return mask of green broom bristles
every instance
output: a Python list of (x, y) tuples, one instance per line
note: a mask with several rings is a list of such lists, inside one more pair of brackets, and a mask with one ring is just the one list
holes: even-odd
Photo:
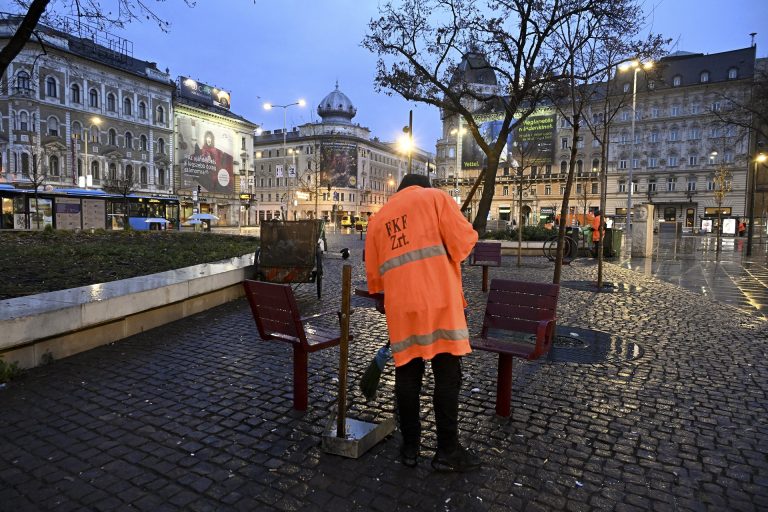
[(378, 350), (376, 355), (368, 366), (361, 379), (360, 384), (360, 388), (365, 398), (369, 401), (375, 398), (382, 372), (387, 362), (391, 356), (391, 352), (388, 344)]

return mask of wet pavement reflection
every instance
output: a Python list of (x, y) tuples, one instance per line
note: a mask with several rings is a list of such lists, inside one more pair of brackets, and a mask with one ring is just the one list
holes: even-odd
[(621, 261), (619, 265), (679, 286), (688, 290), (708, 297), (715, 301), (730, 305), (751, 313), (756, 312), (763, 316), (768, 316), (768, 256), (766, 250), (767, 240), (755, 237), (751, 256), (746, 256), (747, 238), (726, 237), (722, 239), (719, 254), (716, 248), (716, 238), (704, 236), (685, 236), (677, 238), (657, 238), (653, 258), (628, 258)]

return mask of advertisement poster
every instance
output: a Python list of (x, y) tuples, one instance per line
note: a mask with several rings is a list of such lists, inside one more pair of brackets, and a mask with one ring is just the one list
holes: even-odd
[(179, 90), (182, 96), (192, 99), (204, 104), (212, 105), (230, 110), (230, 94), (226, 91), (197, 81), (188, 77), (179, 76)]
[(177, 153), (180, 164), (183, 188), (194, 189), (199, 185), (202, 191), (214, 193), (234, 193), (233, 154), (233, 136), (231, 131), (218, 125), (187, 116), (178, 116), (178, 126), (179, 148)]
[[(520, 124), (513, 121), (513, 129), (501, 154), (500, 162), (513, 161), (521, 159), (551, 162), (554, 146), (556, 116), (554, 110), (550, 108), (541, 108), (534, 112)], [(484, 166), (485, 154), (469, 132), (465, 131), (462, 141), (462, 169), (478, 169)], [(494, 143), (500, 132), (503, 122), (503, 114), (499, 113), (484, 115), (479, 115), (475, 117), (484, 140), (490, 144)]]
[(355, 144), (343, 143), (324, 143), (321, 149), (322, 154), (320, 183), (321, 187), (326, 187), (357, 188), (357, 147)]
[(58, 229), (65, 229), (69, 230), (81, 228), (81, 203), (79, 198), (74, 198), (62, 197), (56, 199), (55, 208), (56, 224)]

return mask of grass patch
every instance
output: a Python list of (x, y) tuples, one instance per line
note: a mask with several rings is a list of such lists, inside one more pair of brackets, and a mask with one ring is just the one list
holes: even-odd
[(5, 299), (113, 281), (236, 257), (255, 252), (259, 242), (257, 237), (187, 232), (161, 231), (109, 231), (99, 230), (92, 232), (54, 231), (35, 232), (0, 232), (0, 252), (3, 258), (3, 278), (0, 282), (0, 299)]

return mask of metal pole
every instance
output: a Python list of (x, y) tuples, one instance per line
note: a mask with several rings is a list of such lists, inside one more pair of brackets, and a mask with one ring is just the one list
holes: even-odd
[(351, 274), (352, 266), (347, 264), (343, 266), (342, 273), (342, 303), (340, 319), (341, 334), (339, 362), (338, 410), (337, 419), (337, 437), (344, 438), (346, 433), (345, 423), (346, 419), (347, 377), (348, 362), (349, 340), (350, 307), (351, 293)]
[[(286, 140), (287, 134), (286, 135), (287, 123), (287, 110), (288, 106), (283, 106), (284, 115), (283, 134), (283, 155), (284, 153), (283, 161), (284, 159), (283, 168), (283, 174), (286, 180), (286, 184), (288, 184), (287, 159), (286, 150), (287, 144)], [(282, 220), (288, 220), (290, 203), (290, 196), (286, 200), (286, 219)], [(288, 190), (290, 191), (290, 185), (287, 186)]]
[(629, 163), (628, 182), (628, 187), (627, 210), (626, 214), (627, 238), (628, 243), (631, 243), (632, 235), (631, 215), (632, 211), (633, 176), (633, 172), (635, 149), (635, 133), (636, 111), (636, 94), (637, 74), (640, 67), (634, 68), (633, 81), (632, 108), (631, 133), (632, 141), (630, 161)]
[(409, 143), (408, 166), (408, 174), (412, 173), (412, 169), (413, 149), (414, 151), (413, 142), (413, 114), (411, 109), (409, 112)]
[(756, 184), (758, 160), (755, 160), (751, 179), (749, 201), (749, 219), (747, 229), (747, 241), (746, 256), (751, 256), (752, 252), (753, 234), (754, 212), (754, 205), (756, 190)]

